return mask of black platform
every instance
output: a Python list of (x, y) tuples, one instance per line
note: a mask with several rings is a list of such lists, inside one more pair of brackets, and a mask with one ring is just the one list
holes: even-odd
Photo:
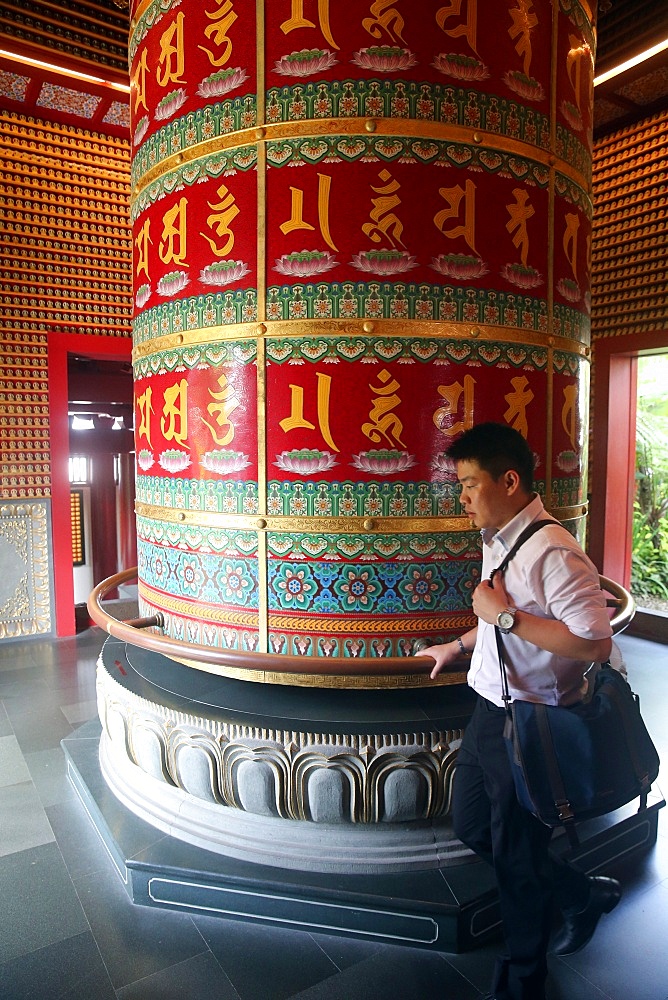
[[(441, 868), (403, 874), (363, 875), (318, 874), (250, 864), (197, 848), (160, 832), (134, 815), (116, 799), (105, 783), (98, 761), (100, 726), (98, 721), (88, 723), (63, 742), (70, 778), (114, 863), (132, 901), (137, 904), (369, 939), (454, 953), (469, 950), (497, 933), (500, 924), (492, 871), (478, 860)], [(656, 842), (658, 811), (665, 803), (655, 792), (647, 809), (638, 814), (632, 805), (580, 828), (581, 846), (567, 856), (591, 874), (648, 849)], [(556, 837), (555, 848), (566, 853), (565, 837)]]

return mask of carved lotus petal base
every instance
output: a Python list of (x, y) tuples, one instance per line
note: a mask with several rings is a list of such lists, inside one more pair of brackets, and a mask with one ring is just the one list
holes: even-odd
[[(192, 844), (242, 860), (294, 869), (325, 872), (396, 872), (459, 863), (471, 853), (454, 837), (448, 815), (457, 747), (471, 705), (458, 693), (441, 688), (425, 692), (331, 692), (256, 685), (206, 674), (166, 658), (111, 639), (105, 643), (98, 665), (98, 707), (103, 729), (99, 757), (105, 780), (118, 799), (137, 815), (164, 832)], [(424, 710), (426, 705), (437, 709), (453, 698), (452, 720)]]

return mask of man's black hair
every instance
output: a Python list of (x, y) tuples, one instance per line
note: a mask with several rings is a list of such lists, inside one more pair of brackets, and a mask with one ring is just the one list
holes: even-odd
[(518, 473), (523, 488), (529, 493), (533, 491), (534, 456), (525, 439), (519, 432), (507, 425), (491, 422), (485, 422), (477, 425), (466, 431), (450, 445), (446, 452), (447, 456), (454, 461), (466, 460), (477, 462), (480, 468), (488, 472), (495, 481), (507, 471), (512, 469)]

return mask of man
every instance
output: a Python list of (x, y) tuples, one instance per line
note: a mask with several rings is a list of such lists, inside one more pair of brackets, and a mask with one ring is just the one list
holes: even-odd
[[(555, 705), (569, 705), (581, 700), (586, 690), (585, 672), (592, 662), (606, 661), (611, 651), (611, 627), (596, 569), (570, 534), (547, 514), (540, 498), (533, 490), (533, 454), (522, 436), (507, 425), (487, 423), (475, 426), (458, 438), (446, 452), (456, 465), (463, 510), (481, 532), (483, 543), (482, 581), (472, 596), (478, 625), (454, 641), (428, 648), (435, 661), (431, 678), (466, 653), (472, 653), (467, 682), (479, 695), (460, 749), (454, 781), (452, 815), (456, 835), (495, 869), (507, 952), (496, 961), (491, 1000), (544, 1000), (553, 896), (565, 918), (552, 950), (558, 954), (572, 954), (590, 941), (601, 915), (616, 906), (621, 894), (618, 881), (590, 877), (549, 855), (550, 830), (518, 804), (503, 737), (505, 717), (494, 626), (501, 625), (511, 697)], [(533, 522), (547, 519), (555, 522), (539, 530), (522, 545), (503, 573), (489, 578), (524, 529)]]

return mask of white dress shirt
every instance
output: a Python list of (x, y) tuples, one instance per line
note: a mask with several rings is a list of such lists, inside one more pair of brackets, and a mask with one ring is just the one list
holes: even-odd
[[(504, 583), (510, 606), (536, 616), (564, 622), (572, 633), (580, 637), (595, 640), (611, 637), (610, 617), (596, 568), (567, 530), (547, 514), (540, 497), (536, 494), (534, 499), (500, 531), (483, 530), (482, 578), (486, 579), (501, 562), (522, 531), (534, 521), (548, 519), (555, 523), (540, 529), (521, 546), (504, 573)], [(555, 655), (511, 633), (502, 636), (511, 698), (554, 705), (567, 705), (579, 701), (586, 691), (585, 671), (592, 664)], [(494, 626), (479, 619), (477, 637), (467, 681), (482, 697), (499, 706), (503, 705), (501, 679)]]

